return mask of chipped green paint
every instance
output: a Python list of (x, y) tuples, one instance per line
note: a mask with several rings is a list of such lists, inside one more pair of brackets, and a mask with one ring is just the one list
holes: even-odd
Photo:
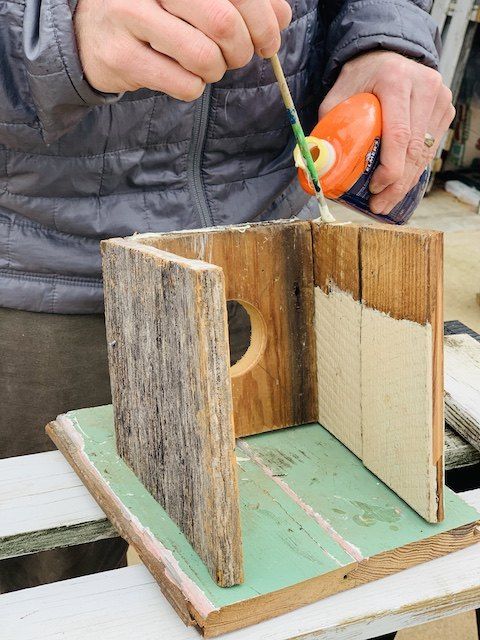
[(219, 587), (212, 580), (205, 566), (178, 528), (116, 453), (113, 434), (113, 414), (110, 406), (72, 411), (67, 414), (83, 437), (85, 453), (122, 502), (175, 556), (184, 572), (197, 583), (211, 602), (217, 607), (224, 606), (292, 585), (350, 564), (353, 560), (296, 504), (287, 498), (283, 491), (240, 451), (238, 457), (245, 577), (245, 583), (227, 589)]
[(290, 498), (277, 483), (286, 482), (300, 498), (328, 521), (339, 534), (361, 549), (362, 555), (367, 556), (465, 524), (478, 518), (477, 512), (449, 491), (447, 500), (447, 515), (444, 524), (428, 525), (362, 465), (360, 461), (319, 425), (307, 425), (250, 437), (245, 440), (271, 469), (275, 478), (269, 478), (243, 450), (238, 450), (239, 482), (245, 569), (245, 583), (229, 588), (220, 588), (212, 580), (205, 566), (176, 526), (115, 452), (112, 408), (108, 406), (74, 411), (67, 414), (84, 440), (85, 453), (124, 504), (174, 555), (183, 571), (196, 582), (211, 602), (218, 608), (287, 587), (351, 563), (352, 559), (299, 504)]
[(362, 510), (362, 514), (355, 514), (352, 519), (358, 524), (362, 526), (371, 526), (379, 522), (384, 522), (388, 523), (395, 522), (401, 519), (401, 514), (399, 508), (389, 507), (385, 508), (380, 506), (372, 505), (359, 501), (352, 501), (352, 504)]
[[(274, 473), (284, 473), (283, 481), (308, 504), (325, 518), (341, 536), (358, 548), (363, 556), (367, 557), (455, 528), (479, 518), (478, 513), (452, 492), (446, 488), (445, 506), (446, 516), (442, 523), (429, 524), (365, 467), (362, 462), (333, 436), (317, 423), (248, 437), (248, 445)], [(321, 481), (312, 484), (312, 474)]]

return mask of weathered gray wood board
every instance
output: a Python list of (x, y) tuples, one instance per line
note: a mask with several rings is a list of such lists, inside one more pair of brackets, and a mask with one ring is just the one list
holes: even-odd
[(311, 229), (308, 222), (278, 221), (274, 222), (162, 234), (142, 234), (134, 237), (135, 241), (193, 259), (199, 259), (218, 266), (224, 271), (226, 299), (238, 301), (246, 306), (252, 321), (252, 348), (232, 370), (232, 387), (236, 437), (243, 436), (316, 420), (317, 408), (315, 345), (313, 325), (313, 274)]
[(103, 243), (103, 264), (108, 351), (115, 419), (117, 449), (145, 486), (183, 531), (220, 586), (229, 586), (241, 582), (243, 574), (237, 480), (234, 453), (235, 443), (229, 369), (229, 354), (223, 271), (214, 265), (179, 257), (126, 239)]
[(445, 467), (446, 471), (463, 468), (473, 465), (480, 464), (480, 452), (448, 426), (446, 424), (445, 433)]
[(480, 452), (480, 343), (472, 337), (466, 334), (445, 336), (445, 418), (448, 423), (471, 444)]
[(431, 523), (442, 519), (443, 464), (442, 263), (442, 237), (441, 233), (383, 226), (361, 226), (349, 224), (320, 225), (313, 223), (318, 384), (319, 388), (319, 421), (361, 458), (367, 466)]

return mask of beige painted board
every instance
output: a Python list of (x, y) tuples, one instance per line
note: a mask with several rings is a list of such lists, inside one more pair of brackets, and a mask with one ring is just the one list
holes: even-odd
[(443, 519), (443, 453), (444, 431), (443, 402), (443, 287), (442, 233), (421, 230), (383, 227), (363, 227), (361, 234), (362, 324), (362, 431), (364, 464), (369, 468), (430, 523)]
[(319, 422), (361, 458), (368, 467), (430, 523), (443, 518), (443, 393), (442, 362), (443, 347), (442, 300), (442, 235), (437, 232), (403, 229), (385, 225), (356, 225), (349, 223), (326, 225), (313, 223), (315, 307), (319, 409)]
[(437, 521), (437, 472), (433, 454), (432, 431), (432, 335), (430, 326), (425, 326), (406, 320), (398, 320), (375, 310), (364, 307), (362, 315), (362, 403), (363, 459), (365, 465), (373, 471), (401, 496), (405, 501), (430, 522)]
[(361, 458), (363, 449), (362, 438), (361, 384), (361, 323), (362, 313), (361, 304), (350, 295), (334, 288), (327, 294), (319, 287), (315, 287), (315, 330), (317, 342), (317, 365), (319, 406), (318, 421), (323, 425), (355, 454)]
[(315, 294), (315, 328), (317, 359), (318, 397), (318, 421), (358, 456), (362, 458), (361, 391), (361, 315), (359, 254), (360, 226), (350, 224), (333, 224), (323, 225), (313, 224), (312, 228), (313, 234)]

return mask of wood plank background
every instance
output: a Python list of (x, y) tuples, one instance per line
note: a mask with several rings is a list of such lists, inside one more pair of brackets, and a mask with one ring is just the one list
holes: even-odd
[[(364, 640), (457, 614), (480, 607), (480, 550), (476, 545), (391, 576), (378, 583), (370, 583), (256, 625), (221, 636), (222, 640), (357, 640)], [(196, 628), (185, 626), (161, 592), (150, 573), (143, 565), (114, 570), (24, 590), (0, 596), (0, 613), (4, 634), (16, 640), (30, 640), (38, 637), (39, 628), (45, 638), (64, 638), (70, 640), (123, 640), (129, 640), (140, 632), (144, 640), (156, 640), (160, 635), (171, 640), (196, 640), (200, 637)], [(474, 498), (480, 510), (480, 492), (476, 490)]]
[(461, 334), (445, 336), (445, 413), (446, 421), (451, 425), (471, 444), (480, 452), (480, 343), (470, 335)]
[(313, 268), (311, 231), (309, 222), (293, 221), (277, 222), (161, 234), (142, 234), (135, 237), (135, 241), (192, 259), (199, 259), (223, 268), (227, 300), (243, 301), (253, 306), (263, 319), (266, 335), (263, 349), (251, 370), (232, 378), (232, 387), (235, 421), (235, 433), (237, 437), (317, 420), (317, 408), (315, 342), (313, 324)]
[(65, 547), (117, 536), (116, 531), (87, 491), (81, 480), (59, 451), (47, 452), (0, 460), (0, 560), (38, 552), (59, 547)]

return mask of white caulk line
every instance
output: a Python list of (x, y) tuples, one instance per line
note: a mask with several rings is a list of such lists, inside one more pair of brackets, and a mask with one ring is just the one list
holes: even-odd
[(262, 470), (265, 474), (269, 477), (297, 504), (311, 517), (317, 522), (320, 526), (344, 551), (357, 561), (362, 561), (364, 558), (359, 549), (346, 540), (334, 529), (330, 523), (326, 520), (309, 505), (303, 501), (287, 483), (279, 477), (274, 475), (273, 471), (268, 467), (246, 442), (238, 439), (237, 446), (245, 452)]

